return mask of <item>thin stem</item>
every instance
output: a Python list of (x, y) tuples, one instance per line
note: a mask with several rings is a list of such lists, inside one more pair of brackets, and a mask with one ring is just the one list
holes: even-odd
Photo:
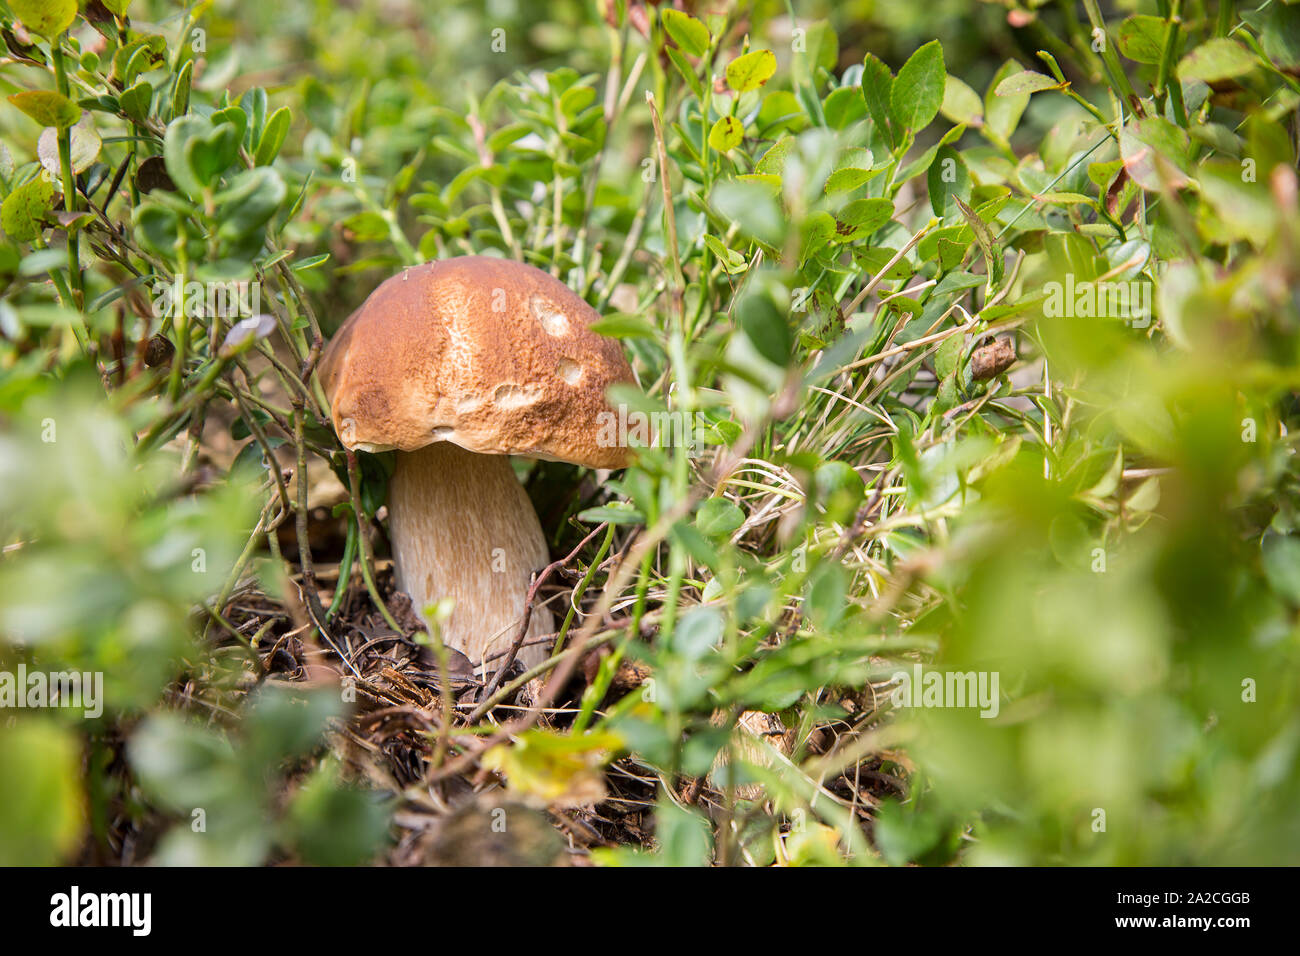
[[(71, 162), (70, 127), (60, 127), (57, 131), (57, 138), (65, 211), (78, 212), (79, 204)], [(79, 236), (76, 230), (68, 228), (66, 240), (69, 277), (73, 290), (75, 307), (80, 310), (84, 304), (84, 288), (79, 255)], [(63, 97), (69, 97), (69, 85), (62, 47), (62, 37), (56, 37), (51, 44), (51, 51), (58, 91)]]
[(361, 569), (364, 580), (373, 602), (390, 628), (400, 635), (405, 633), (392, 616), (386, 604), (381, 598), (374, 580), (372, 569), (372, 558), (368, 538), (361, 523), (364, 512), (361, 505), (359, 471), (355, 454), (349, 449), (345, 449), (345, 454), (353, 514), (357, 525), (357, 536), (361, 557)]
[(576, 609), (592, 579), (596, 570), (600, 565), (609, 551), (615, 531), (615, 526), (611, 524), (608, 528), (606, 535), (596, 555), (590, 563), (584, 576), (575, 591), (571, 600), (569, 609), (558, 633), (553, 654), (562, 650), (571, 625), (576, 615)]

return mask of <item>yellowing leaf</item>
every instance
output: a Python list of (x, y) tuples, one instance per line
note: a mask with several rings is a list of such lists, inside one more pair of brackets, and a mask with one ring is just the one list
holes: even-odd
[(38, 178), (13, 190), (0, 205), (0, 224), (11, 239), (21, 242), (30, 242), (41, 234), (43, 221), (52, 210), (53, 186), (44, 179)]
[(506, 776), (509, 788), (534, 805), (566, 807), (589, 806), (604, 800), (605, 788), (602, 768), (623, 742), (616, 734), (604, 733), (575, 736), (531, 730), (521, 734), (513, 743), (494, 746), (482, 757), (483, 766), (502, 772)]
[(839, 848), (841, 836), (839, 830), (819, 822), (815, 821), (802, 830), (791, 833), (786, 839), (784, 848), (786, 857), (785, 866), (831, 866), (843, 864), (843, 856)]
[(0, 734), (0, 808), (0, 865), (9, 866), (51, 865), (66, 861), (65, 855), (73, 850), (81, 833), (83, 816), (78, 778), (80, 770), (80, 744), (74, 734), (49, 722), (24, 721)]
[(63, 33), (75, 20), (78, 8), (76, 0), (9, 0), (9, 7), (28, 30), (47, 38), (54, 38)]
[(742, 122), (731, 116), (723, 116), (715, 123), (710, 132), (708, 141), (711, 148), (720, 152), (727, 152), (742, 142), (744, 134), (744, 128)]
[(726, 69), (726, 79), (729, 86), (738, 93), (742, 93), (757, 89), (767, 82), (775, 72), (777, 64), (775, 56), (770, 50), (756, 50), (741, 56), (731, 62)]

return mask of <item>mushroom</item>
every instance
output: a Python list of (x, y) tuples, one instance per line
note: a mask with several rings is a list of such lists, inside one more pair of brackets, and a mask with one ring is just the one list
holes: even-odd
[[(508, 456), (518, 455), (607, 469), (624, 467), (628, 449), (600, 433), (609, 385), (633, 379), (619, 344), (588, 329), (600, 315), (559, 280), (532, 266), (494, 258), (467, 256), (412, 267), (382, 283), (340, 328), (321, 356), (319, 372), (338, 437), (349, 450), (398, 452), (389, 490), (389, 529), (397, 586), (409, 595), (417, 614), (444, 597), (455, 603), (440, 632), (446, 645), (465, 654), (476, 668), (510, 651), (523, 617), (532, 573), (549, 563), (547, 543), (527, 493), (516, 478)], [(550, 612), (537, 606), (517, 658), (528, 668), (546, 659), (545, 636), (554, 631)]]

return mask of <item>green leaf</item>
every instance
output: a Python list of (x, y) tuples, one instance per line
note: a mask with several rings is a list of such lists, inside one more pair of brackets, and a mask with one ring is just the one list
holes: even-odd
[(889, 67), (871, 53), (867, 53), (864, 58), (861, 90), (869, 112), (878, 130), (892, 145), (897, 142), (890, 124), (890, 99), (894, 79)]
[(32, 253), (24, 257), (19, 266), (18, 274), (27, 277), (34, 277), (52, 273), (56, 270), (66, 266), (66, 259), (63, 249), (44, 249)]
[(48, 39), (52, 39), (63, 33), (75, 20), (78, 11), (77, 0), (9, 0), (9, 7), (28, 30)]
[(288, 822), (293, 834), (293, 842), (304, 862), (312, 866), (356, 866), (366, 863), (385, 843), (389, 825), (389, 811), (370, 793), (340, 785), (337, 765), (332, 763), (319, 766), (294, 795), (288, 814)]
[(953, 200), (972, 231), (985, 259), (987, 282), (990, 291), (1000, 284), (1004, 271), (1004, 257), (987, 223), (959, 196), (954, 195)]
[(710, 132), (708, 141), (711, 148), (719, 152), (727, 152), (740, 144), (744, 136), (744, 128), (742, 122), (731, 116), (722, 116), (713, 126)]
[(328, 261), (330, 258), (330, 253), (324, 253), (318, 255), (309, 257), (298, 262), (293, 263), (291, 267), (295, 272), (305, 272), (314, 269)]
[(193, 60), (187, 60), (177, 76), (173, 90), (171, 104), (171, 117), (177, 117), (187, 114), (191, 89), (193, 68)]
[(1162, 60), (1164, 39), (1167, 23), (1163, 18), (1149, 15), (1135, 15), (1127, 18), (1120, 25), (1117, 32), (1117, 44), (1122, 55), (1136, 62), (1151, 65), (1159, 64)]
[(706, 98), (707, 94), (695, 68), (689, 62), (681, 49), (674, 47), (666, 47), (665, 51), (674, 67), (683, 78), (697, 99), (703, 102)]
[(964, 259), (970, 242), (953, 240), (944, 237), (937, 240), (937, 248), (941, 269), (955, 269)]
[(942, 218), (949, 214), (952, 197), (970, 200), (971, 182), (969, 171), (964, 160), (958, 152), (950, 146), (943, 146), (936, 154), (935, 161), (928, 170), (927, 183), (932, 209), (936, 215)]
[(872, 234), (892, 218), (894, 211), (893, 201), (885, 198), (869, 198), (852, 201), (836, 214), (837, 231), (842, 239), (849, 240), (863, 238)]
[(895, 184), (901, 184), (922, 173), (928, 171), (939, 151), (941, 144), (935, 144), (902, 168), (895, 176)]
[(596, 97), (596, 90), (588, 85), (579, 85), (566, 90), (559, 100), (560, 113), (572, 124), (586, 108), (592, 104)]
[(1157, 192), (1167, 188), (1179, 188), (1189, 182), (1186, 173), (1190, 159), (1190, 139), (1186, 131), (1159, 117), (1153, 116), (1131, 122), (1120, 132), (1120, 153), (1129, 176), (1144, 189)]
[[(209, 118), (187, 115), (173, 120), (168, 126), (164, 139), (164, 157), (168, 173), (179, 188), (193, 199), (199, 199), (206, 189), (213, 187), (219, 178), (237, 159), (241, 132), (234, 124), (225, 123), (215, 126)], [(243, 111), (234, 109), (242, 117)]]
[(744, 511), (727, 498), (714, 497), (702, 502), (696, 514), (696, 526), (701, 533), (709, 537), (720, 538), (728, 537), (742, 525), (745, 519)]
[(834, 170), (852, 168), (861, 171), (868, 171), (872, 169), (874, 158), (871, 150), (859, 147), (841, 149), (835, 159)]
[(1264, 183), (1243, 181), (1240, 166), (1236, 161), (1211, 159), (1202, 164), (1196, 175), (1200, 191), (1217, 214), (1228, 233), (1234, 238), (1252, 242), (1261, 247), (1267, 244), (1279, 225), (1279, 208)]
[(125, 90), (117, 97), (121, 110), (129, 119), (142, 124), (148, 120), (153, 93), (153, 89), (149, 81), (141, 80), (140, 82)]
[(876, 248), (856, 248), (852, 250), (854, 261), (866, 274), (874, 277), (889, 267), (882, 280), (896, 280), (908, 278), (912, 273), (910, 266), (906, 259), (901, 259), (889, 265), (898, 250), (886, 247)]
[(127, 750), (130, 762), (144, 791), (171, 810), (188, 815), (193, 808), (236, 804), (247, 797), (245, 780), (239, 770), (235, 749), (225, 737), (206, 730), (173, 714), (163, 713), (148, 718), (132, 735)]
[(729, 86), (738, 93), (742, 93), (757, 89), (766, 83), (776, 71), (777, 63), (776, 58), (772, 51), (764, 49), (749, 52), (733, 60), (726, 68), (726, 80)]
[(757, 162), (755, 166), (755, 172), (761, 174), (768, 174), (780, 176), (783, 172), (786, 156), (795, 142), (795, 137), (788, 136), (779, 140), (770, 147)]
[(285, 759), (303, 756), (316, 747), (328, 728), (328, 722), (341, 712), (341, 703), (338, 695), (325, 690), (300, 692), (295, 690), (268, 687), (259, 692), (245, 720), (245, 729), (248, 739), (242, 753), (245, 758), (253, 760), (258, 766), (270, 769)]
[(964, 335), (954, 334), (943, 340), (934, 353), (934, 365), (936, 373), (941, 379), (949, 377), (957, 370), (964, 347)]
[(380, 212), (373, 210), (364, 210), (348, 217), (342, 221), (341, 225), (348, 233), (351, 240), (355, 242), (371, 242), (381, 240), (389, 235), (389, 229), (388, 222)]
[(717, 184), (709, 199), (720, 215), (738, 222), (743, 233), (774, 248), (781, 243), (788, 227), (784, 214), (770, 193), (769, 187), (759, 183), (739, 181), (722, 181)]
[(862, 120), (868, 114), (858, 89), (851, 87), (842, 87), (833, 91), (823, 100), (822, 107), (827, 127), (836, 130), (844, 130)]
[(700, 867), (708, 864), (712, 853), (712, 829), (708, 821), (700, 814), (665, 797), (658, 802), (655, 814), (656, 839), (660, 846), (663, 865), (671, 867)]
[(62, 129), (73, 126), (81, 116), (81, 109), (69, 99), (54, 91), (35, 90), (22, 92), (10, 95), (8, 99), (23, 112), (42, 126)]
[(943, 51), (937, 39), (916, 50), (900, 70), (890, 92), (890, 113), (902, 127), (915, 131), (923, 129), (937, 116), (943, 100), (946, 75)]
[(45, 221), (52, 210), (54, 189), (50, 183), (40, 177), (13, 190), (0, 205), (0, 222), (9, 238), (19, 242), (29, 242), (40, 236)]
[(119, 48), (113, 55), (112, 77), (123, 87), (131, 85), (137, 76), (162, 64), (165, 60), (167, 41), (162, 35), (152, 34), (135, 38)]
[(827, 180), (823, 191), (828, 195), (840, 192), (847, 192), (855, 190), (879, 174), (879, 170), (875, 170), (852, 167), (846, 167), (835, 170)]
[(791, 75), (794, 87), (820, 86), (819, 71), (823, 70), (835, 75), (840, 51), (839, 40), (834, 29), (829, 22), (823, 19), (809, 21), (801, 17), (799, 25), (802, 29), (804, 42), (801, 49), (795, 49), (791, 64)]
[(837, 562), (826, 562), (818, 564), (813, 571), (804, 605), (813, 624), (820, 629), (829, 629), (835, 627), (843, 617), (846, 609), (848, 583), (844, 568)]
[(998, 96), (996, 91), (1001, 82), (1021, 71), (1020, 65), (1013, 60), (1008, 60), (999, 68), (985, 94), (985, 129), (995, 140), (1008, 141), (1015, 131), (1030, 99), (1030, 95), (1026, 93), (1003, 96)]
[(1300, 605), (1300, 537), (1293, 535), (1284, 535), (1269, 533), (1264, 536), (1261, 545), (1261, 556), (1265, 575), (1274, 590), (1294, 605)]
[(704, 233), (702, 239), (724, 267), (728, 274), (740, 274), (748, 268), (748, 263), (744, 256), (737, 252), (726, 247), (721, 241), (711, 234)]
[(267, 112), (268, 99), (265, 89), (261, 87), (255, 87), (240, 95), (238, 105), (247, 118), (246, 124), (247, 132), (247, 143), (251, 149), (259, 139), (264, 128)]
[(1253, 70), (1257, 64), (1256, 57), (1241, 44), (1231, 38), (1223, 37), (1209, 40), (1186, 55), (1180, 62), (1177, 69), (1178, 77), (1183, 80), (1199, 80), (1210, 83), (1243, 75)]
[(1293, 3), (1285, 5), (1275, 2), (1270, 5), (1265, 3), (1253, 10), (1242, 11), (1241, 16), (1257, 33), (1264, 52), (1278, 69), (1285, 71), (1300, 69), (1300, 6)]
[(994, 94), (1000, 97), (1024, 95), (1047, 90), (1060, 89), (1060, 84), (1050, 76), (1032, 71), (1021, 71), (1002, 80), (994, 90)]
[(938, 864), (946, 861), (955, 850), (958, 835), (942, 818), (931, 812), (918, 811), (915, 807), (906, 807), (894, 800), (885, 800), (876, 814), (875, 841), (886, 861), (895, 866), (901, 866), (914, 861)]
[(759, 130), (768, 137), (783, 130), (797, 129), (807, 124), (807, 116), (797, 98), (787, 90), (773, 90), (765, 95), (756, 123)]
[[(656, 340), (660, 338), (660, 332), (653, 324), (643, 317), (626, 313), (611, 313), (588, 326), (589, 330), (597, 334), (620, 339), (641, 337)], [(713, 238), (706, 235), (706, 239)]]
[(278, 154), (287, 135), (291, 119), (291, 114), (288, 107), (280, 107), (267, 120), (256, 150), (255, 159), (255, 165), (260, 166), (270, 165)]
[(770, 362), (781, 367), (788, 365), (792, 357), (793, 339), (787, 319), (776, 307), (767, 294), (760, 292), (750, 292), (741, 299), (736, 308), (739, 325), (761, 355)]
[(165, 256), (174, 256), (178, 233), (184, 230), (183, 222), (175, 209), (157, 202), (146, 199), (137, 206), (132, 217), (138, 241), (147, 249)]
[(702, 57), (707, 53), (711, 40), (708, 28), (700, 21), (694, 17), (672, 8), (663, 11), (663, 24), (670, 37), (686, 52), (695, 57)]
[(247, 102), (247, 96), (240, 101), (240, 105), (229, 106), (212, 113), (209, 119), (213, 127), (219, 127), (223, 124), (230, 124), (235, 128), (237, 145), (243, 144), (250, 125), (250, 114), (244, 109), (242, 104)]
[(725, 631), (725, 619), (720, 610), (712, 607), (696, 607), (682, 615), (672, 636), (672, 651), (689, 662), (698, 661), (717, 648), (721, 642)]
[(261, 229), (275, 213), (287, 194), (287, 188), (279, 173), (270, 167), (259, 167), (238, 173), (231, 181), (231, 186), (214, 197), (220, 220), (217, 233), (220, 238), (245, 250), (256, 251), (262, 240)]
[(943, 99), (940, 110), (943, 115), (955, 123), (971, 125), (982, 119), (984, 108), (979, 95), (964, 81), (950, 75), (945, 80)]
[(801, 226), (800, 264), (817, 256), (829, 247), (839, 228), (835, 219), (826, 211), (819, 211), (811, 214), (805, 218)]
[(531, 127), (524, 123), (512, 123), (504, 126), (492, 133), (487, 139), (487, 145), (490, 152), (495, 153), (499, 152), (531, 132)]
[(614, 502), (608, 505), (586, 509), (578, 514), (578, 520), (590, 524), (598, 524), (606, 522), (617, 525), (633, 525), (644, 524), (646, 517), (631, 504), (627, 502)]

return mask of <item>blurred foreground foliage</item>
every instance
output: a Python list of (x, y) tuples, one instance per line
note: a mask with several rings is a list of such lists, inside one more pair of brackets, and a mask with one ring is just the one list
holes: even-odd
[[(447, 761), (492, 772), (512, 799), (607, 825), (627, 779), (649, 784), (647, 826), (591, 854), (603, 864), (1284, 863), (1300, 854), (1300, 534), (1294, 445), (1300, 360), (1300, 217), (1296, 183), (1300, 4), (1128, 2), (1104, 17), (1097, 4), (943, 2), (944, 16), (904, 3), (545, 4), (449, 5), (436, 23), (415, 3), (249, 5), (8, 0), (0, 125), (0, 669), (102, 672), (105, 713), (0, 711), (0, 863), (127, 860), (123, 833), (159, 863), (366, 862), (400, 834), (393, 808), (439, 809)], [(579, 555), (572, 630), (554, 665), (594, 652), (571, 707), (500, 741), (484, 715), (422, 734), (417, 786), (403, 787), (359, 761), (346, 679), (309, 566), (308, 475), (350, 478), (312, 371), (322, 341), (378, 281), (407, 264), (471, 252), (505, 255), (551, 270), (597, 306), (633, 361), (639, 384), (612, 397), (638, 411), (679, 413), (705, 425), (695, 444), (643, 448), (635, 465), (599, 486), (560, 466), (524, 466), (558, 558), (606, 522)], [(914, 667), (998, 678), (990, 707), (900, 708), (895, 676)], [(333, 513), (348, 524), (344, 579), (383, 502), (384, 461), (362, 457), (358, 488)], [(215, 313), (184, 292), (189, 281), (261, 297), (248, 315)], [(253, 634), (231, 625), (232, 596), (258, 595), (286, 609)], [(291, 635), (318, 651), (291, 681), (266, 666)], [(1123, 284), (1123, 311), (1064, 293)]]

